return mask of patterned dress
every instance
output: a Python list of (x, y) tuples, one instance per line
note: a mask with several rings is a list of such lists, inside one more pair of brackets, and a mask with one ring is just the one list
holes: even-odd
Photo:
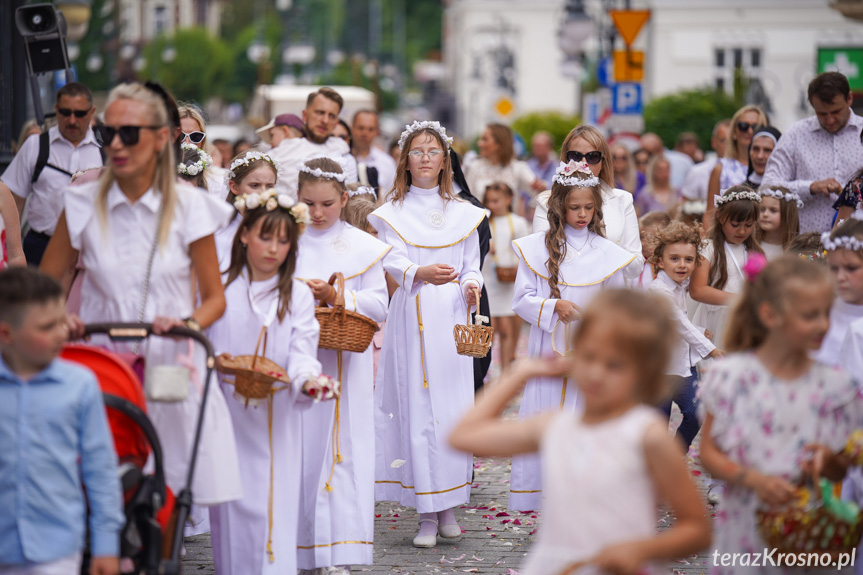
[[(754, 353), (746, 352), (731, 355), (715, 364), (702, 383), (701, 398), (703, 409), (713, 416), (712, 436), (718, 448), (734, 462), (769, 475), (780, 476), (794, 483), (801, 479), (799, 470), (804, 446), (811, 443), (825, 444), (838, 451), (842, 448), (850, 433), (863, 424), (863, 398), (857, 385), (844, 371), (817, 363), (802, 377), (792, 381), (778, 379), (764, 366)], [(755, 518), (760, 502), (754, 491), (729, 483), (715, 517), (713, 545), (720, 555), (727, 553), (762, 553), (767, 546), (758, 533)], [(815, 573), (820, 571), (808, 569), (771, 567), (743, 567), (712, 565), (710, 574), (752, 574)]]

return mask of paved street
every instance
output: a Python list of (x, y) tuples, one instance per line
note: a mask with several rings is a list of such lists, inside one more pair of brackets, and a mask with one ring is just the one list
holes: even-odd
[[(509, 575), (517, 575), (520, 566), (532, 542), (541, 519), (541, 514), (510, 511), (506, 509), (508, 495), (510, 458), (476, 458), (475, 463), (475, 481), (471, 494), (471, 503), (457, 510), (457, 517), (465, 533), (459, 540), (446, 540), (439, 538), (438, 547), (431, 549), (416, 549), (410, 544), (417, 528), (417, 515), (413, 509), (407, 509), (389, 502), (378, 503), (376, 507), (375, 565), (356, 567), (353, 572), (437, 574), (458, 573), (479, 573)], [(188, 553), (184, 567), (185, 572), (205, 575), (214, 573), (208, 534), (188, 539), (186, 545)], [(692, 575), (705, 573), (708, 567), (705, 554), (669, 564), (669, 573)], [(662, 512), (657, 524), (661, 529), (673, 524), (673, 518), (668, 512)], [(700, 470), (690, 461), (695, 478), (701, 488)], [(677, 425), (674, 417), (671, 424)]]

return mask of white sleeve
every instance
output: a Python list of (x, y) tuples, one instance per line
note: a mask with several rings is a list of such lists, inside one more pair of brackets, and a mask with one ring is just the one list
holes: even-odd
[(542, 192), (536, 199), (536, 205), (532, 224), (533, 232), (534, 233), (547, 231), (550, 227), (547, 218), (547, 203), (550, 197), (550, 192)]
[[(512, 310), (520, 317), (532, 325), (535, 325), (544, 331), (551, 333), (557, 319), (557, 315), (555, 311), (555, 306), (557, 299), (544, 298), (540, 292), (540, 283), (542, 279), (530, 269), (522, 257), (518, 257), (518, 268), (513, 290)], [(516, 255), (520, 254), (519, 250), (514, 248)]]
[(178, 185), (176, 190), (179, 202), (178, 208), (183, 210), (182, 220), (184, 243), (190, 245), (200, 239), (213, 234), (224, 227), (231, 219), (235, 210), (226, 202), (214, 198), (201, 189)]
[(645, 262), (642, 250), (642, 245), (636, 212), (633, 203), (631, 194), (626, 194), (623, 198), (624, 205), (623, 222), (623, 230), (619, 246), (635, 256), (632, 262), (626, 266), (623, 271), (624, 278), (628, 280), (637, 279), (643, 271)]
[(415, 276), (419, 266), (408, 258), (407, 246), (398, 234), (382, 219), (372, 214), (368, 221), (378, 232), (380, 240), (392, 246), (392, 248), (383, 259), (383, 269), (397, 281), (410, 297), (417, 294), (422, 284), (415, 285)]
[(17, 154), (13, 157), (11, 162), (2, 175), (2, 180), (10, 189), (12, 193), (21, 198), (25, 198), (32, 192), (32, 186), (31, 181), (38, 155), (40, 137), (37, 133), (28, 137)]
[(377, 261), (374, 265), (360, 276), (361, 286), (359, 290), (347, 290), (345, 297), (345, 309), (359, 313), (377, 322), (382, 322), (386, 319), (389, 300), (382, 259)]
[(480, 270), (480, 252), (478, 231), (474, 230), (464, 241), (464, 248), (462, 268), (459, 275), (459, 282), (462, 286), (469, 281), (474, 282), (481, 289), (483, 285), (483, 277)]
[(863, 320), (856, 320), (851, 325), (848, 330), (840, 349), (839, 358), (839, 364), (844, 370), (858, 378), (863, 377)]
[(292, 325), (287, 371), (293, 385), (294, 393), (299, 396), (302, 387), (308, 378), (318, 376), (323, 368), (317, 358), (320, 327), (315, 316), (315, 303), (311, 291), (307, 286), (295, 281), (293, 286), (290, 310)]

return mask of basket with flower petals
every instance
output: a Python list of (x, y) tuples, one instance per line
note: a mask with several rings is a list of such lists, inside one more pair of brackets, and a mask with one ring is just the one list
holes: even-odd
[[(290, 379), (283, 368), (273, 361), (258, 354), (263, 340), (263, 349), (266, 349), (267, 341), (267, 331), (265, 327), (261, 329), (253, 355), (232, 356), (224, 354), (216, 358), (216, 369), (219, 373), (233, 375), (234, 379), (233, 383), (236, 393), (244, 398), (248, 407), (249, 400), (258, 400), (267, 398), (274, 393), (284, 388), (290, 383)], [(276, 381), (286, 385), (275, 388)]]
[(342, 272), (336, 272), (329, 279), (329, 285), (336, 284), (336, 295), (334, 305), (332, 309), (322, 302), (315, 310), (316, 319), (320, 325), (319, 348), (360, 353), (364, 352), (370, 345), (375, 333), (379, 328), (376, 322), (363, 315), (345, 308), (345, 280)]
[[(488, 354), (491, 348), (494, 329), (493, 327), (481, 325), (488, 322), (488, 318), (477, 313), (476, 318), (476, 324), (471, 322), (470, 311), (470, 307), (468, 307), (466, 325), (455, 325), (453, 329), (453, 334), (456, 344), (457, 354), (477, 358), (483, 358)], [(475, 291), (476, 295), (476, 302), (477, 310), (479, 310), (480, 294), (478, 287)]]

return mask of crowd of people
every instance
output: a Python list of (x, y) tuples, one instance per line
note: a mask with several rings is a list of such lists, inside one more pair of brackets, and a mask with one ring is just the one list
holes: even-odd
[[(556, 153), (550, 134), (534, 134), (530, 161), (515, 159), (511, 128), (489, 123), (478, 140), (478, 156), (463, 166), (444, 125), (417, 120), (403, 130), (392, 154), (379, 148), (378, 113), (365, 109), (342, 121), (343, 98), (330, 87), (314, 91), (298, 114), (281, 114), (257, 131), (263, 144), (208, 142), (205, 118), (195, 106), (181, 105), (158, 83), (115, 86), (98, 116), (89, 89), (69, 83), (56, 93), (57, 126), (27, 137), (0, 183), (0, 492), (0, 575), (71, 573), (80, 569), (87, 530), (92, 574), (134, 572), (118, 550), (123, 518), (116, 457), (94, 374), (57, 357), (65, 342), (81, 339), (90, 323), (148, 322), (158, 336), (181, 326), (206, 333), (222, 363), (240, 356), (266, 357), (279, 367), (280, 384), (264, 398), (247, 396), (231, 373), (219, 372), (206, 400), (199, 445), (194, 442), (202, 402), (201, 351), (173, 336), (141, 344), (92, 340), (135, 366), (162, 449), (167, 486), (176, 493), (184, 488), (193, 451), (197, 453), (192, 510), (185, 534), (210, 532), (217, 573), (342, 574), (373, 562), (375, 501), (397, 501), (420, 514), (413, 545), (424, 549), (463, 535), (455, 510), (470, 502), (474, 455), (512, 456), (509, 509), (543, 511), (542, 524), (521, 573), (661, 572), (663, 563), (712, 546), (722, 553), (756, 553), (765, 547), (755, 516), (761, 507), (791, 503), (806, 475), (844, 482), (843, 496), (863, 502), (863, 474), (843, 449), (851, 433), (863, 427), (863, 393), (853, 377), (863, 371), (863, 122), (852, 110), (848, 80), (832, 71), (811, 81), (808, 100), (816, 112), (780, 134), (763, 110), (749, 105), (716, 125), (706, 157), (693, 134), (683, 133), (670, 151), (656, 134), (644, 134), (637, 149), (610, 142), (593, 126), (574, 126)], [(363, 352), (330, 341), (330, 307), (341, 308), (379, 328)], [(459, 354), (453, 337), (455, 325), (493, 325), (496, 360)], [(710, 476), (709, 500), (720, 507), (712, 526), (684, 458), (700, 430), (701, 462)], [(670, 505), (676, 523), (661, 534), (655, 529), (658, 502)], [(500, 416), (510, 400), (521, 395), (517, 421)], [(674, 403), (684, 415), (675, 436), (667, 428)], [(528, 324), (527, 357), (516, 362), (524, 323)]]

